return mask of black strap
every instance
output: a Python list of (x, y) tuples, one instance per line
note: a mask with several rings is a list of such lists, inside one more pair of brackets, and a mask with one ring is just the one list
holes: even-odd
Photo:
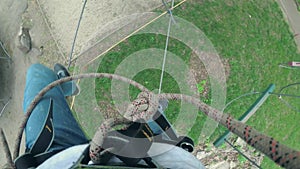
[(54, 100), (50, 99), (50, 104), (47, 117), (43, 128), (34, 144), (31, 149), (30, 152), (31, 153), (37, 155), (35, 154), (40, 154), (46, 152), (49, 148), (53, 141), (54, 137), (53, 120), (53, 101)]
[(83, 164), (89, 164), (87, 163), (91, 160), (89, 154), (90, 144), (84, 151), (82, 154), (82, 159), (80, 163)]
[(157, 111), (153, 118), (156, 123), (161, 127), (170, 139), (171, 140), (163, 140), (162, 137), (156, 136), (155, 137), (157, 142), (172, 144), (182, 148), (188, 151), (188, 152), (192, 152), (194, 149), (194, 144), (192, 139), (186, 136), (182, 136), (178, 137), (171, 125), (164, 115), (161, 114), (161, 112)]
[(60, 151), (53, 151), (49, 152), (34, 156), (33, 154), (29, 153), (27, 153), (17, 158), (15, 162), (15, 165), (17, 169), (27, 169), (31, 167), (36, 167), (43, 163), (45, 161), (52, 156), (59, 152)]
[(143, 159), (147, 165), (151, 168), (158, 168), (158, 167), (153, 161), (151, 157), (145, 157), (147, 158), (143, 158)]
[[(151, 146), (153, 141), (153, 134), (149, 126), (145, 123), (146, 122), (142, 123), (135, 122), (129, 126), (130, 127), (125, 130), (118, 130), (110, 133), (107, 135), (112, 135), (118, 137), (128, 140), (128, 143), (122, 146), (117, 154), (122, 154), (122, 156), (121, 155), (117, 155), (118, 158), (122, 161), (129, 166), (133, 166), (137, 165), (140, 160), (147, 155), (147, 153)], [(145, 138), (143, 139), (137, 139), (139, 138)], [(137, 158), (132, 158), (135, 157)]]
[(154, 120), (165, 132), (171, 140), (178, 140), (178, 137), (172, 127), (168, 120), (166, 119), (164, 115), (162, 115), (158, 110), (155, 115), (153, 117)]
[(15, 160), (15, 165), (17, 169), (26, 169), (32, 167), (36, 167), (52, 156), (60, 151), (55, 151), (47, 152), (52, 143), (54, 138), (53, 119), (53, 101), (54, 100), (50, 99), (50, 103), (46, 120), (44, 126), (39, 135), (37, 139), (32, 147), (29, 152), (19, 157)]

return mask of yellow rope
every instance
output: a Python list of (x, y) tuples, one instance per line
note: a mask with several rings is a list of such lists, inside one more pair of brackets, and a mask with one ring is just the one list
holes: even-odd
[[(71, 104), (70, 105), (70, 109), (73, 110), (73, 108), (75, 101), (75, 97), (77, 96), (72, 96)], [(80, 80), (78, 80), (77, 85), (79, 84)]]
[[(168, 11), (166, 11), (164, 12), (150, 21), (134, 31), (119, 41), (103, 52), (97, 56), (93, 59), (89, 61), (85, 66), (84, 64), (84, 67), (88, 66), (90, 64), (100, 57), (108, 52), (112, 49), (114, 48), (121, 43), (133, 35), (149, 25), (157, 20), (161, 17), (168, 13)], [(182, 0), (182, 1), (175, 5), (174, 7), (170, 8), (170, 10), (172, 10), (183, 4), (183, 3), (187, 1), (188, 0)], [(70, 107), (72, 110), (74, 105), (76, 95), (72, 97), (72, 101)], [(76, 59), (80, 56), (78, 56), (76, 57), (71, 61), (77, 60)], [(79, 79), (77, 84), (79, 84), (80, 80)]]
[[(88, 66), (91, 63), (100, 57), (105, 54), (112, 49), (130, 37), (144, 28), (154, 22), (161, 17), (168, 13), (168, 11), (166, 11), (164, 12), (150, 21), (134, 31), (116, 43), (96, 57), (88, 62), (84, 67)], [(172, 8), (169, 10), (172, 10), (176, 8), (188, 0), (183, 0), (177, 4)], [(76, 57), (72, 60), (75, 60), (80, 56)]]

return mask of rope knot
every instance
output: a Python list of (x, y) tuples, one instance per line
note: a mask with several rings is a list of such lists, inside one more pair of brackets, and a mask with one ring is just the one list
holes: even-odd
[(108, 158), (104, 158), (109, 154), (109, 152), (115, 151), (111, 149), (105, 149), (102, 147), (108, 132), (111, 131), (114, 126), (121, 124), (127, 124), (126, 127), (128, 127), (131, 122), (135, 122), (139, 121), (144, 122), (150, 120), (155, 113), (157, 112), (158, 106), (159, 105), (158, 98), (154, 93), (150, 92), (141, 92), (136, 99), (129, 104), (123, 118), (116, 118), (106, 119), (100, 126), (94, 136), (90, 144), (90, 157), (92, 161), (96, 164), (99, 164), (107, 162)]
[(153, 94), (155, 93), (150, 92), (146, 91), (148, 92), (142, 92), (138, 95), (137, 99), (132, 102), (132, 103), (128, 105), (127, 109), (124, 115), (125, 118), (129, 120), (134, 122), (142, 120), (143, 121), (147, 121), (151, 119), (152, 117), (156, 112), (159, 104), (157, 95)]

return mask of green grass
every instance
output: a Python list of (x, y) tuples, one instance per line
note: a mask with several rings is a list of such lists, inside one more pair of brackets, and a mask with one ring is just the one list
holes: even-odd
[[(175, 14), (180, 16), (192, 22), (202, 30), (204, 31), (221, 55), (221, 56), (230, 60), (230, 77), (227, 84), (227, 99), (228, 101), (244, 93), (254, 90), (262, 91), (271, 83), (275, 83), (277, 88), (297, 81), (299, 76), (299, 71), (283, 70), (278, 67), (278, 63), (299, 59), (299, 55), (296, 51), (296, 47), (292, 36), (279, 8), (277, 3), (274, 1), (205, 1), (201, 4), (193, 3), (187, 3), (182, 7), (189, 10), (176, 10)], [(288, 145), (297, 149), (300, 149), (300, 144), (297, 142), (299, 135), (295, 127), (299, 118), (299, 114), (292, 111), (284, 105), (275, 96), (271, 96), (264, 104), (255, 115), (250, 119), (249, 123), (259, 130), (270, 135)], [(228, 111), (237, 118), (248, 109), (256, 98), (249, 98), (241, 100), (237, 103), (229, 107)], [(262, 165), (263, 168), (276, 168), (267, 158)], [(297, 99), (289, 99), (296, 106)], [(299, 93), (299, 87), (298, 90), (293, 90), (293, 93)], [(285, 133), (289, 130), (289, 134)]]
[[(279, 68), (276, 64), (299, 58), (299, 54), (297, 54), (295, 44), (280, 11), (277, 4), (272, 1), (257, 1), (253, 2), (235, 1), (236, 5), (234, 10), (224, 2), (203, 3), (201, 7), (189, 12), (193, 13), (199, 11), (207, 16), (202, 19), (191, 18), (191, 20), (195, 20), (199, 21), (199, 26), (209, 37), (222, 56), (230, 59), (231, 65), (231, 74), (227, 84), (228, 101), (244, 93), (254, 89), (262, 91), (271, 83), (275, 83), (278, 88), (298, 80), (299, 72), (295, 71), (285, 70)], [(296, 143), (299, 137), (295, 128), (299, 114), (291, 111), (274, 96), (269, 98), (265, 104), (261, 107), (254, 117), (251, 118), (249, 123), (259, 130), (264, 132), (278, 139), (286, 144), (299, 149), (299, 144)], [(248, 100), (244, 99), (233, 105), (228, 109), (235, 117), (239, 117), (250, 105), (254, 99)], [(263, 168), (275, 168), (272, 162), (265, 160), (263, 164)], [(294, 98), (294, 106), (298, 100)], [(298, 90), (293, 90), (296, 94)], [(286, 131), (290, 131), (288, 136)], [(213, 27), (210, 25), (218, 25)]]
[[(221, 57), (229, 60), (230, 66), (230, 74), (227, 84), (227, 102), (243, 94), (254, 90), (258, 91), (262, 91), (266, 89), (270, 83), (275, 83), (277, 92), (280, 87), (299, 80), (300, 71), (279, 68), (277, 64), (299, 59), (299, 55), (294, 41), (277, 3), (272, 0), (255, 0), (251, 1), (231, 0), (225, 0), (223, 1), (188, 1), (180, 7), (173, 11), (173, 14), (191, 22), (204, 32), (211, 41)], [(258, 130), (271, 136), (279, 140), (283, 143), (298, 150), (300, 149), (300, 133), (297, 131), (300, 114), (290, 109), (275, 96), (270, 96), (248, 123)], [(106, 72), (113, 73), (119, 64), (128, 56), (133, 53), (142, 49), (153, 48), (164, 49), (165, 37), (160, 35), (152, 34), (134, 35), (105, 55), (99, 67), (99, 72)], [(153, 69), (138, 73), (133, 79), (149, 88), (150, 90), (157, 89), (160, 76), (160, 71)], [(234, 117), (238, 118), (248, 109), (258, 96), (256, 95), (239, 100), (230, 106), (226, 111), (231, 113)], [(188, 63), (192, 52), (192, 51), (182, 43), (174, 39), (170, 39), (170, 44), (169, 51), (179, 56)], [(111, 96), (101, 97), (110, 90), (111, 81), (106, 79), (102, 80), (96, 80), (97, 86), (96, 94), (98, 101), (105, 100), (109, 102)], [(196, 119), (197, 123), (192, 128), (189, 134), (196, 142), (206, 118), (200, 111)], [(179, 92), (178, 86), (175, 81), (170, 75), (166, 74), (163, 86), (163, 92)], [(176, 102), (171, 102), (169, 107), (166, 112), (168, 118), (172, 123), (176, 118), (178, 109), (180, 105)], [(262, 168), (278, 168), (273, 162), (266, 158), (263, 162)], [(215, 133), (211, 136), (210, 140), (214, 141), (226, 129), (220, 126)], [(283, 92), (288, 93), (299, 94), (299, 88), (293, 87)], [(138, 93), (136, 89), (130, 88), (130, 93), (133, 99)], [(286, 98), (293, 106), (297, 106), (298, 100)], [(198, 90), (202, 91), (203, 84), (199, 83)], [(209, 103), (209, 98), (201, 98)]]
[(300, 0), (295, 0), (298, 11), (300, 11)]

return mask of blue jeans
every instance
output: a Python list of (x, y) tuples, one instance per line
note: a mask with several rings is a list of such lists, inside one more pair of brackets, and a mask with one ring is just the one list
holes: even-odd
[[(31, 148), (38, 137), (40, 132), (43, 127), (49, 107), (50, 101), (50, 97), (53, 101), (53, 118), (54, 136), (54, 140), (49, 150), (49, 151), (56, 150), (60, 150), (65, 149), (72, 146), (80, 144), (88, 143), (88, 140), (82, 130), (73, 116), (65, 98), (65, 96), (70, 94), (73, 90), (71, 84), (72, 83), (66, 83), (55, 87), (46, 93), (34, 109), (28, 121), (25, 129), (26, 139), (26, 148), (31, 150)], [(42, 90), (46, 86), (52, 82), (58, 79), (57, 75), (50, 69), (40, 64), (33, 64), (27, 71), (25, 91), (24, 94), (23, 110), (25, 113), (27, 109), (31, 102), (41, 89)]]
[[(50, 103), (50, 97), (53, 101), (53, 116), (54, 136), (54, 140), (49, 150), (60, 150), (65, 149), (72, 146), (80, 144), (88, 143), (88, 139), (85, 137), (84, 133), (73, 116), (71, 111), (66, 101), (65, 97), (71, 94), (74, 90), (73, 83), (68, 82), (61, 85), (57, 86), (46, 93), (34, 109), (28, 121), (25, 129), (26, 139), (26, 149), (31, 149), (39, 135), (44, 125), (48, 111)], [(52, 82), (58, 79), (57, 75), (50, 69), (40, 64), (33, 64), (27, 71), (25, 91), (24, 96), (23, 110), (25, 113), (27, 109), (31, 102), (41, 89), (42, 90), (46, 86)], [(162, 132), (161, 128), (153, 121), (149, 121), (148, 124), (155, 134), (161, 134)]]

